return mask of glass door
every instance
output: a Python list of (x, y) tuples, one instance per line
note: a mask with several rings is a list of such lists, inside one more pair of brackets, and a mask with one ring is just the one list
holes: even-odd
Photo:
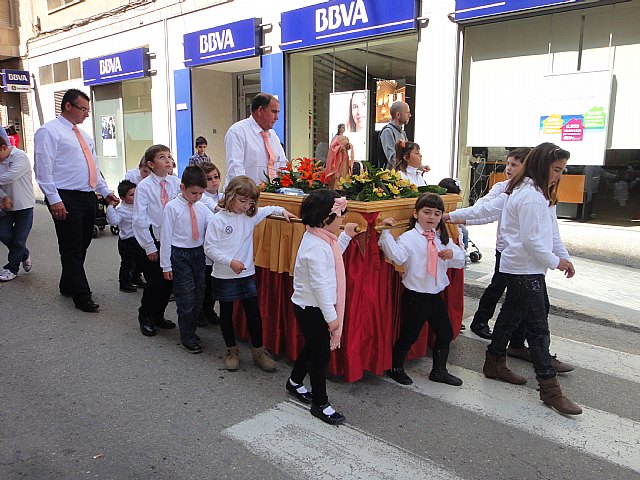
[(103, 85), (92, 88), (93, 100), (92, 111), (93, 115), (95, 146), (100, 169), (110, 189), (115, 190), (119, 182), (123, 179), (126, 170), (125, 163), (124, 130), (123, 125), (122, 90), (120, 82), (115, 84)]
[(260, 71), (252, 71), (250, 72), (241, 73), (236, 75), (236, 83), (238, 95), (238, 104), (236, 114), (236, 121), (242, 120), (249, 117), (251, 114), (251, 104), (253, 99), (260, 91)]

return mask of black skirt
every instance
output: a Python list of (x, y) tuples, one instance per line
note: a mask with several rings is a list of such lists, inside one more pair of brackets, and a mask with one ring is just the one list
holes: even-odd
[(253, 275), (249, 276), (232, 279), (222, 279), (213, 277), (212, 287), (216, 299), (222, 302), (229, 302), (258, 296), (257, 295), (257, 291)]

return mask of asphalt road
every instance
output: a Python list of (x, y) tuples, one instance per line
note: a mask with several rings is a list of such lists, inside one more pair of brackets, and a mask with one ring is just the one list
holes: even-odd
[[(252, 364), (248, 345), (241, 344), (241, 369), (233, 374), (223, 369), (224, 344), (217, 326), (200, 330), (205, 353), (193, 356), (178, 347), (178, 331), (163, 331), (155, 338), (144, 337), (138, 332), (136, 313), (140, 295), (118, 292), (116, 238), (106, 231), (91, 244), (87, 269), (96, 301), (102, 306), (99, 315), (76, 311), (70, 299), (58, 295), (59, 263), (54, 229), (44, 207), (38, 204), (30, 244), (34, 266), (32, 272), (0, 286), (0, 479), (135, 479), (250, 478), (273, 479), (333, 478), (594, 479), (640, 479), (640, 334), (562, 317), (552, 316), (552, 350), (578, 366), (559, 380), (570, 398), (585, 407), (584, 415), (568, 419), (543, 406), (537, 397), (535, 377), (528, 363), (511, 359), (512, 370), (530, 379), (527, 385), (518, 387), (485, 379), (481, 373), (486, 342), (470, 334), (461, 336), (452, 347), (451, 370), (466, 382), (460, 389), (429, 382), (430, 359), (423, 359), (407, 365), (416, 384), (408, 388), (371, 374), (356, 383), (329, 382), (331, 402), (347, 416), (348, 425), (332, 428), (313, 418), (283, 391), (292, 363), (280, 358), (277, 373), (265, 374)], [(476, 300), (466, 298), (466, 315), (472, 315)], [(167, 318), (176, 319), (174, 303), (169, 306)]]

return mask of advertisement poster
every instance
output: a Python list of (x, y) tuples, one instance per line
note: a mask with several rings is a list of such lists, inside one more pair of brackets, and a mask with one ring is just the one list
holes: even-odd
[(603, 165), (607, 139), (607, 127), (610, 103), (611, 75), (609, 71), (599, 71), (549, 76), (544, 79), (542, 94), (542, 114), (539, 120), (539, 141), (544, 142), (552, 142), (572, 153), (568, 164), (579, 165)]
[(368, 159), (367, 153), (368, 135), (368, 110), (369, 92), (366, 90), (355, 90), (357, 91), (338, 92), (330, 94), (329, 133), (329, 144), (337, 132), (340, 124), (345, 124), (345, 130), (344, 135), (348, 137), (354, 152), (354, 160), (359, 161), (364, 161)]
[(101, 125), (103, 144), (103, 157), (117, 157), (116, 127), (115, 120), (115, 115), (105, 115), (101, 117)]
[(391, 121), (390, 109), (392, 104), (399, 101), (404, 103), (405, 99), (406, 90), (405, 86), (400, 86), (396, 80), (378, 80), (376, 83), (376, 109), (375, 130), (379, 131), (387, 124)]

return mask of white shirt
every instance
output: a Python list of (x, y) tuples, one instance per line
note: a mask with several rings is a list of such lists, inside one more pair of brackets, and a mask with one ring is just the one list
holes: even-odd
[(109, 225), (116, 226), (119, 228), (119, 238), (123, 240), (134, 237), (133, 226), (134, 208), (133, 204), (129, 204), (121, 201), (117, 207), (109, 205), (106, 211), (106, 215)]
[(0, 162), (0, 200), (8, 195), (13, 201), (12, 211), (17, 211), (29, 208), (33, 208), (35, 204), (35, 199), (33, 189), (31, 164), (28, 157), (25, 152), (15, 147), (9, 147), (10, 152), (8, 157), (4, 161)]
[(419, 187), (426, 186), (426, 182), (423, 176), (423, 171), (411, 166), (407, 166), (406, 173), (400, 170), (398, 171), (402, 178), (409, 180), (413, 184)]
[(453, 258), (449, 260), (444, 260), (438, 257), (437, 273), (435, 280), (428, 272), (428, 239), (422, 235), (423, 228), (417, 223), (414, 228), (402, 234), (396, 241), (388, 230), (383, 231), (379, 239), (379, 243), (387, 259), (404, 267), (402, 282), (406, 288), (416, 292), (423, 293), (437, 294), (444, 290), (450, 283), (447, 274), (448, 268), (465, 268), (465, 255), (463, 250), (450, 239), (447, 245), (443, 245), (437, 232), (434, 241), (438, 252), (447, 248), (453, 250)]
[[(337, 285), (334, 256), (331, 247), (327, 242), (315, 235), (305, 231), (299, 247), (295, 263), (293, 279), (294, 292), (291, 298), (293, 303), (303, 308), (308, 306), (320, 308), (327, 323), (336, 320), (337, 314), (335, 306), (337, 301)], [(343, 231), (338, 238), (338, 243), (343, 253), (352, 239)]]
[(125, 173), (124, 179), (132, 182), (136, 184), (136, 185), (140, 183), (142, 179), (142, 177), (140, 173), (140, 168), (136, 167), (129, 170)]
[(213, 217), (213, 213), (201, 202), (197, 202), (192, 205), (197, 218), (198, 234), (198, 239), (193, 239), (189, 202), (180, 194), (166, 205), (163, 214), (163, 218), (160, 245), (160, 266), (164, 272), (172, 271), (171, 258), (171, 247), (190, 248), (199, 247), (203, 245), (207, 227)]
[(161, 198), (161, 188), (160, 181), (166, 180), (165, 188), (168, 194), (169, 201), (176, 197), (179, 191), (180, 179), (171, 175), (164, 177), (160, 177), (152, 173), (140, 182), (136, 189), (134, 200), (134, 212), (133, 229), (135, 237), (139, 244), (145, 251), (147, 255), (157, 252), (149, 227), (151, 226), (153, 230), (155, 239), (160, 241), (163, 209)]
[[(284, 211), (283, 207), (275, 206), (259, 207), (254, 217), (250, 217), (245, 214), (237, 214), (224, 209), (214, 215), (206, 234), (204, 246), (205, 253), (214, 263), (212, 276), (221, 279), (232, 279), (250, 276), (255, 273), (253, 245), (253, 230), (257, 224), (271, 214), (282, 215)], [(245, 270), (238, 275), (230, 267), (230, 262), (235, 259), (244, 264)]]
[[(74, 125), (60, 114), (56, 119), (46, 123), (37, 130), (34, 137), (35, 148), (34, 158), (35, 178), (40, 187), (50, 204), (59, 203), (61, 199), (58, 193), (59, 189), (89, 192), (93, 190), (89, 183), (89, 171), (86, 159), (77, 137), (72, 129)], [(96, 168), (97, 178), (97, 185), (95, 190), (104, 197), (108, 196), (110, 191), (99, 169), (93, 141), (83, 130), (79, 129), (93, 157)]]
[(502, 253), (500, 265), (500, 272), (517, 275), (545, 274), (547, 269), (556, 269), (561, 258), (569, 259), (569, 255), (560, 238), (558, 227), (555, 206), (550, 208), (549, 203), (540, 190), (536, 188), (530, 178), (526, 177), (522, 183), (508, 196), (502, 213), (500, 233), (505, 242), (505, 247)]
[[(268, 154), (261, 134), (263, 130), (252, 116), (231, 125), (224, 138), (226, 153), (227, 175), (225, 185), (228, 185), (229, 181), (238, 176), (245, 175), (251, 178), (258, 184), (267, 180), (268, 164)], [(286, 165), (287, 160), (279, 138), (274, 130), (269, 130), (269, 142), (275, 157), (275, 170)]]
[(216, 213), (221, 209), (218, 205), (219, 200), (223, 195), (213, 195), (209, 194), (205, 191), (202, 196), (200, 202), (208, 208), (211, 212)]

